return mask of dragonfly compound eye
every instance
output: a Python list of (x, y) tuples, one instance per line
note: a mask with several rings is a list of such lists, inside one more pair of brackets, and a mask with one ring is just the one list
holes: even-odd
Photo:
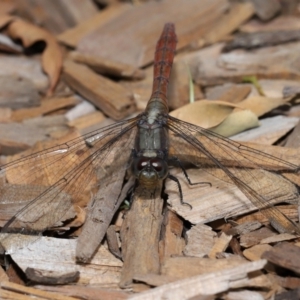
[(149, 158), (144, 157), (140, 157), (135, 159), (134, 160), (131, 167), (132, 169), (133, 174), (137, 177), (139, 177), (140, 172), (145, 169), (149, 169), (150, 167), (150, 165)]
[(151, 165), (153, 169), (157, 172), (160, 179), (165, 179), (168, 173), (168, 166), (165, 160), (164, 160), (160, 158), (155, 158), (151, 159)]
[(137, 161), (136, 166), (137, 170), (140, 171), (144, 169), (145, 167), (149, 166), (149, 159), (147, 158), (141, 158)]

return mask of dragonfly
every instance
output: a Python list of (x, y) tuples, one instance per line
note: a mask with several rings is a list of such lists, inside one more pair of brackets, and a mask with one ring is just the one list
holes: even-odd
[(299, 225), (280, 212), (275, 206), (269, 204), (272, 199), (279, 198), (283, 202), (297, 201), (299, 192), (287, 193), (281, 190), (274, 180), (284, 172), (298, 174), (300, 170), (299, 166), (271, 155), (243, 145), (208, 130), (173, 117), (168, 114), (167, 90), (177, 42), (174, 23), (166, 23), (157, 44), (154, 59), (154, 71), (153, 90), (145, 111), (135, 117), (115, 123), (58, 145), (20, 158), (0, 167), (0, 178), (4, 182), (0, 186), (0, 204), (18, 200), (22, 207), (2, 228), (4, 238), (0, 238), (0, 245), (10, 238), (10, 231), (26, 234), (41, 234), (65, 218), (70, 208), (80, 201), (80, 196), (89, 186), (96, 186), (100, 191), (117, 177), (120, 172), (129, 172), (135, 179), (137, 185), (149, 191), (154, 190), (161, 183), (168, 179), (176, 182), (182, 204), (189, 206), (184, 200), (179, 180), (169, 172), (173, 166), (180, 168), (189, 184), (193, 185), (188, 175), (187, 165), (206, 171), (216, 177), (236, 186), (270, 221), (273, 226), (280, 232), (300, 233)]

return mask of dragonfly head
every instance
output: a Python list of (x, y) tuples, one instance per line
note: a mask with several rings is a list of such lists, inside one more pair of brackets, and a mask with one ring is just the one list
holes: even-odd
[(166, 178), (168, 174), (168, 166), (166, 162), (166, 161), (161, 158), (156, 157), (152, 158), (148, 157), (139, 157), (134, 160), (132, 164), (132, 169), (133, 173), (136, 177), (141, 185), (152, 187), (154, 187), (157, 183), (157, 182)]

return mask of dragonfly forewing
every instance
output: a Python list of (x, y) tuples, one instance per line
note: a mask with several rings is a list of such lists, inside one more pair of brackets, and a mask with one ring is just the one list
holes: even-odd
[[(15, 202), (14, 191), (16, 184), (20, 185), (25, 189), (29, 189), (32, 193), (23, 197), (19, 197), (19, 202), (24, 202), (23, 206), (6, 224), (2, 229), (2, 233), (18, 230), (25, 234), (38, 234), (54, 226), (59, 222), (65, 220), (68, 212), (80, 199), (86, 190), (91, 198), (91, 191), (95, 191), (109, 183), (120, 170), (128, 168), (136, 130), (136, 118), (114, 124), (52, 148), (36, 153), (3, 166), (1, 170), (1, 175), (8, 174), (9, 181), (14, 183), (6, 183), (0, 187), (2, 203)], [(93, 136), (97, 137), (90, 143)], [(85, 143), (88, 138), (89, 142)]]
[(216, 177), (231, 184), (236, 185), (251, 202), (266, 215), (275, 228), (281, 232), (293, 232), (300, 233), (300, 227), (281, 213), (270, 201), (275, 200), (278, 202), (293, 202), (299, 203), (299, 192), (297, 188), (290, 189), (294, 186), (279, 173), (284, 171), (296, 173), (300, 171), (298, 166), (257, 150), (244, 146), (239, 143), (230, 140), (204, 129), (171, 117), (168, 121), (167, 126), (171, 132), (170, 137), (170, 144), (172, 145), (171, 156), (177, 157), (183, 163), (188, 163), (207, 172)]

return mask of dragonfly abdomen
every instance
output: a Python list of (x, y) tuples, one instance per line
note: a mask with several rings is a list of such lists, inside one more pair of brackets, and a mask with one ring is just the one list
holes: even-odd
[(170, 75), (171, 71), (176, 48), (177, 40), (174, 24), (170, 23), (167, 23), (164, 28), (164, 29), (156, 46), (154, 61), (154, 75), (152, 93), (146, 109), (146, 113), (150, 111), (154, 108), (158, 108), (161, 113), (168, 113), (167, 92)]

